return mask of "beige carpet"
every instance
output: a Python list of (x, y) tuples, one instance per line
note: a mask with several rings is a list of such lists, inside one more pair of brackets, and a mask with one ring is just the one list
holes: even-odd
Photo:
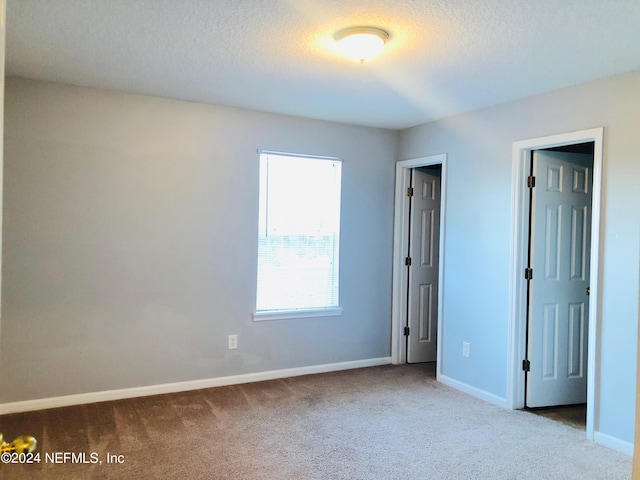
[[(586, 441), (584, 431), (526, 412), (504, 410), (437, 383), (430, 365), (377, 367), (181, 393), (4, 416), (0, 418), (0, 430), (8, 437), (29, 433), (38, 438), (41, 463), (29, 465), (0, 464), (0, 479), (153, 479), (176, 478), (199, 479), (523, 479), (630, 479), (631, 457)], [(52, 457), (56, 452), (85, 453), (88, 462), (93, 452), (103, 464), (45, 463), (45, 453)], [(106, 464), (106, 453), (125, 456), (123, 464)]]

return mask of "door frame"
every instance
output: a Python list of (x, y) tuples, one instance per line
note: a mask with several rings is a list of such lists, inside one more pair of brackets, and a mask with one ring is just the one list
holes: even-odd
[(590, 142), (594, 142), (592, 216), (591, 230), (589, 315), (587, 373), (587, 410), (586, 435), (589, 440), (594, 440), (594, 430), (598, 408), (596, 392), (599, 388), (599, 370), (597, 350), (599, 346), (598, 332), (601, 320), (601, 294), (599, 269), (601, 256), (600, 242), (601, 232), (601, 202), (602, 192), (604, 127), (541, 137), (513, 142), (512, 207), (510, 304), (507, 380), (507, 405), (513, 409), (520, 409), (525, 407), (525, 375), (522, 369), (522, 361), (526, 352), (526, 281), (523, 276), (526, 265), (528, 244), (527, 240), (529, 196), (526, 181), (528, 174), (528, 163), (533, 150)]
[(393, 258), (391, 350), (391, 358), (392, 364), (406, 364), (407, 356), (406, 343), (404, 333), (407, 311), (407, 298), (408, 280), (404, 261), (407, 254), (409, 223), (409, 210), (410, 202), (406, 192), (410, 185), (410, 178), (411, 170), (417, 167), (441, 165), (441, 190), (438, 283), (438, 307), (437, 330), (437, 360), (436, 377), (440, 378), (442, 371), (442, 349), (444, 281), (444, 275), (446, 206), (447, 164), (447, 153), (405, 160), (396, 162)]

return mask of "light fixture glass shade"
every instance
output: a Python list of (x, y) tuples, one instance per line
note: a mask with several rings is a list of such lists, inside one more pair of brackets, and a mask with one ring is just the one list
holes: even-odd
[(362, 63), (373, 58), (380, 53), (384, 45), (389, 38), (389, 33), (381, 29), (374, 27), (351, 27), (338, 32), (333, 36), (339, 44), (340, 48), (346, 56)]

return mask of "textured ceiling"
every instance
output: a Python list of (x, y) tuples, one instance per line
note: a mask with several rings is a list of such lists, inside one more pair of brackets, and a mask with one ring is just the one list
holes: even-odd
[[(618, 73), (640, 69), (640, 0), (112, 0), (8, 0), (6, 74), (52, 81), (357, 124), (397, 129)], [(353, 25), (372, 25), (386, 28), (392, 37), (380, 57), (363, 65), (341, 57), (331, 36), (338, 30)]]

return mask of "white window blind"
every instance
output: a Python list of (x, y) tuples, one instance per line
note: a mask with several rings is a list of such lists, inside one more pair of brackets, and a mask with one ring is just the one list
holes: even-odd
[(260, 153), (260, 178), (257, 298), (256, 312), (321, 309), (339, 306), (339, 245), (341, 178), (341, 160), (266, 153)]

